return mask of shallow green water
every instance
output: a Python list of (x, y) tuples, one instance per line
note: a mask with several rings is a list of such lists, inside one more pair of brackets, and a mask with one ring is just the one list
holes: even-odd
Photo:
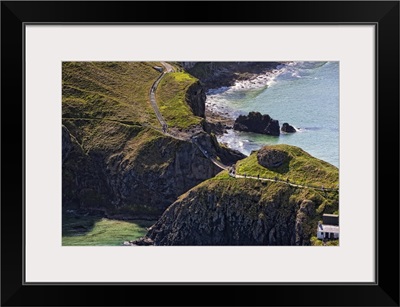
[(150, 227), (155, 221), (134, 220), (130, 221), (123, 221), (97, 217), (85, 216), (80, 217), (72, 216), (63, 216), (63, 225), (62, 246), (121, 246), (124, 241), (128, 241), (135, 240), (145, 235), (147, 231), (145, 227)]

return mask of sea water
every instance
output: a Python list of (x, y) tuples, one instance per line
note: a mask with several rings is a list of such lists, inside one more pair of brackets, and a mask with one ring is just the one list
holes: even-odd
[(263, 114), (268, 114), (274, 119), (279, 121), (280, 126), (286, 122), (295, 127), (297, 132), (290, 134), (281, 133), (279, 137), (229, 130), (223, 135), (218, 137), (219, 141), (247, 155), (265, 145), (274, 144), (288, 144), (300, 147), (315, 157), (321, 159), (339, 167), (339, 62), (285, 62), (274, 70), (253, 80), (237, 82), (234, 86), (211, 90), (207, 94), (206, 107), (212, 111), (220, 113), (235, 120), (240, 115), (246, 115), (252, 111), (257, 111)]

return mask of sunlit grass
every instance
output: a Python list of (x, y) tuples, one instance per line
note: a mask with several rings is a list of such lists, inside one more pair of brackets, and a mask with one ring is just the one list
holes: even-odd
[(186, 102), (186, 93), (189, 87), (197, 82), (197, 79), (186, 73), (182, 72), (176, 72), (174, 73), (170, 73), (164, 76), (159, 85), (156, 94), (157, 103), (161, 113), (167, 122), (168, 126), (171, 127), (186, 129), (192, 126), (200, 124), (203, 119), (194, 115), (190, 107)]
[[(318, 239), (317, 237), (313, 236), (312, 236), (310, 240), (311, 246), (324, 246), (324, 242), (323, 241)], [(327, 246), (339, 246), (339, 240), (329, 240), (325, 243), (326, 245)]]
[(62, 90), (63, 118), (95, 118), (153, 124), (156, 124), (156, 117), (149, 103), (149, 91), (153, 83), (160, 74), (152, 67), (160, 64), (156, 62), (63, 62), (62, 67)]
[(269, 169), (259, 164), (257, 158), (257, 152), (252, 153), (249, 157), (238, 162), (236, 168), (237, 174), (257, 177), (258, 175), (262, 178), (266, 178), (282, 180), (286, 181), (288, 179), (292, 183), (317, 187), (334, 188), (338, 188), (339, 173), (337, 167), (314, 157), (298, 147), (282, 144), (277, 145), (271, 145), (270, 148), (286, 151), (289, 155), (290, 159), (279, 167), (273, 169)]

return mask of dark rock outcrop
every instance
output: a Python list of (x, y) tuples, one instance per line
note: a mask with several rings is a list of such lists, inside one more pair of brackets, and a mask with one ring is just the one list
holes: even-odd
[(267, 146), (260, 149), (257, 154), (257, 159), (259, 164), (267, 168), (276, 168), (280, 166), (284, 163), (288, 161), (289, 157), (289, 156), (287, 152), (276, 149), (272, 149)]
[[(63, 209), (95, 209), (104, 210), (109, 217), (158, 218), (166, 208), (174, 202), (179, 196), (198, 184), (216, 175), (221, 169), (206, 158), (197, 145), (189, 141), (183, 141), (171, 138), (143, 128), (139, 131), (124, 135), (126, 127), (117, 123), (110, 123), (104, 122), (104, 129), (113, 130), (118, 137), (118, 145), (110, 145), (110, 148), (102, 148), (102, 142), (92, 145), (88, 136), (85, 146), (80, 144), (74, 134), (78, 135), (82, 131), (89, 128), (91, 121), (83, 121), (79, 123), (79, 130), (76, 126), (78, 122), (65, 120), (65, 124), (71, 129), (63, 126)], [(228, 165), (246, 157), (240, 153), (220, 146), (214, 136), (204, 132), (199, 135), (197, 140), (210, 156), (219, 157), (222, 162)], [(102, 130), (101, 123), (97, 123), (96, 131)]]
[(247, 156), (236, 150), (225, 147), (218, 142), (216, 137), (214, 134), (210, 134), (203, 132), (192, 137), (192, 142), (199, 145), (204, 149), (205, 149), (210, 157), (219, 157), (221, 162), (226, 165), (230, 165), (235, 163), (239, 160), (246, 158)]
[(279, 121), (273, 119), (267, 114), (263, 115), (259, 112), (251, 112), (247, 115), (240, 115), (235, 121), (233, 128), (239, 131), (251, 132), (269, 135), (275, 136), (279, 136), (280, 134)]
[(291, 133), (295, 133), (296, 131), (296, 129), (292, 126), (287, 123), (284, 123), (282, 126), (281, 130), (282, 132)]
[[(67, 143), (68, 137), (65, 135), (65, 156), (63, 166), (63, 209), (87, 209), (91, 208), (102, 209), (111, 217), (118, 216), (151, 218), (159, 217), (164, 210), (175, 201), (178, 196), (205, 180), (214, 176), (221, 170), (210, 161), (206, 159), (198, 147), (189, 141), (181, 141), (164, 136), (143, 144), (135, 152), (130, 148), (129, 139), (123, 140), (128, 143), (115, 150), (106, 150), (99, 148), (85, 151), (78, 143)], [(75, 140), (71, 135), (69, 139)], [(138, 145), (141, 140), (137, 140)]]
[(311, 230), (309, 224), (310, 220), (315, 216), (315, 205), (313, 201), (309, 200), (303, 200), (301, 203), (296, 216), (296, 222), (295, 226), (296, 232), (296, 245), (310, 245), (310, 239), (309, 234)]
[(68, 130), (63, 124), (62, 126), (62, 160), (63, 162), (67, 159), (69, 154), (72, 149), (72, 143), (70, 135)]
[[(167, 209), (157, 223), (150, 228), (147, 237), (157, 245), (307, 245), (310, 241), (310, 233), (317, 228), (309, 225), (315, 213), (315, 204), (304, 195), (298, 195), (298, 191), (284, 185), (277, 188), (278, 183), (266, 183), (262, 186), (256, 183), (251, 182), (241, 185), (240, 193), (234, 193), (221, 182), (211, 190), (204, 186), (198, 187), (189, 191)], [(268, 197), (263, 197), (263, 193), (268, 193)]]
[(141, 238), (137, 240), (131, 241), (129, 241), (127, 245), (140, 246), (149, 246), (154, 245), (154, 241), (147, 237), (143, 238)]
[(213, 123), (215, 122), (204, 121), (203, 126), (204, 131), (205, 131), (208, 133), (213, 133), (219, 135), (221, 135), (226, 132), (226, 130), (228, 127), (219, 122)]
[(193, 114), (200, 117), (205, 117), (205, 107), (206, 95), (203, 86), (199, 83), (201, 82), (197, 82), (189, 87), (188, 91), (186, 93), (186, 101), (192, 110)]
[(62, 200), (63, 210), (82, 210), (86, 212), (91, 208), (103, 210), (107, 205), (107, 196), (111, 191), (104, 176), (101, 168), (98, 169), (99, 157), (95, 152), (87, 155), (75, 136), (73, 136), (67, 128), (63, 124), (62, 129), (62, 172), (63, 176), (62, 185)]

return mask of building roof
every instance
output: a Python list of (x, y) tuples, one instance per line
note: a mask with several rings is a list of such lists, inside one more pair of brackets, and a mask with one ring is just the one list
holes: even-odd
[(334, 217), (339, 217), (339, 215), (335, 214), (325, 214), (324, 212), (323, 216)]
[(324, 224), (326, 225), (330, 225), (339, 226), (339, 216), (334, 214), (323, 214), (322, 219)]
[(318, 227), (318, 231), (325, 232), (335, 233), (339, 233), (339, 226), (329, 225), (320, 224)]

